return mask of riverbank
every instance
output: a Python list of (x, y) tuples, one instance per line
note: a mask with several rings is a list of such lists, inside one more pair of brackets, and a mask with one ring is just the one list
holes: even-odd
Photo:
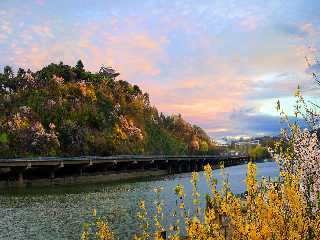
[(22, 187), (45, 186), (68, 185), (74, 185), (92, 183), (108, 183), (127, 180), (133, 180), (142, 178), (146, 179), (160, 176), (164, 176), (169, 174), (168, 170), (150, 169), (152, 170), (144, 170), (126, 171), (104, 172), (87, 175), (79, 176), (67, 176), (58, 178), (50, 179), (46, 178), (36, 179), (25, 179), (22, 186), (16, 181), (0, 181), (0, 188)]

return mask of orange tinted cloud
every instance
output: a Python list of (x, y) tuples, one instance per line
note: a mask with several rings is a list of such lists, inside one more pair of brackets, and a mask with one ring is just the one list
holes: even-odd
[(302, 25), (301, 29), (311, 37), (313, 38), (319, 36), (320, 34), (319, 28), (318, 30), (312, 23), (306, 23)]
[[(140, 77), (153, 77), (159, 75), (161, 71), (159, 67), (160, 61), (165, 59), (165, 53), (164, 48), (168, 41), (165, 36), (151, 36), (148, 32), (120, 31), (113, 33), (105, 32), (101, 31), (102, 26), (99, 24), (91, 24), (83, 28), (79, 34), (80, 38), (54, 38), (54, 34), (51, 28), (47, 26), (35, 26), (22, 32), (21, 35), (24, 40), (25, 46), (21, 46), (20, 42), (16, 41), (11, 47), (14, 54), (13, 59), (13, 63), (25, 67), (31, 67), (37, 69), (51, 62), (63, 61), (69, 64), (74, 64), (78, 59), (82, 59), (88, 69), (94, 71), (98, 71), (101, 65), (109, 65), (115, 68), (122, 73), (122, 77), (128, 79), (137, 79)], [(39, 39), (35, 42), (36, 35), (43, 37), (43, 40)], [(112, 25), (116, 27), (117, 22), (113, 20)]]
[(195, 68), (194, 76), (190, 78), (186, 78), (178, 79), (168, 84), (155, 83), (154, 86), (148, 86), (148, 89), (151, 93), (151, 98), (156, 105), (163, 111), (169, 113), (174, 113), (178, 112), (187, 117), (197, 116), (198, 121), (199, 120), (209, 119), (222, 113), (231, 112), (234, 108), (241, 107), (245, 102), (245, 98), (251, 89), (250, 85), (252, 81), (232, 67), (218, 60), (213, 63), (211, 58), (212, 69), (204, 73), (197, 73)]

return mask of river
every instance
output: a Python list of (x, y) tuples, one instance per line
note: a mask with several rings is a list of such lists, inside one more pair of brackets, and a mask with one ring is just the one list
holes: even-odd
[[(112, 229), (120, 239), (131, 239), (138, 228), (138, 223), (136, 218), (136, 214), (138, 209), (137, 204), (140, 199), (144, 199), (147, 206), (152, 206), (155, 198), (154, 188), (163, 187), (161, 195), (165, 205), (164, 210), (166, 216), (170, 216), (170, 214), (175, 207), (176, 199), (174, 192), (174, 188), (178, 183), (184, 185), (187, 193), (190, 197), (191, 185), (190, 181), (191, 173), (183, 173), (174, 175), (136, 181), (122, 182), (103, 184), (78, 185), (72, 186), (38, 187), (22, 189), (14, 189), (2, 191), (0, 198), (0, 239), (47, 239), (79, 239), (80, 234), (84, 223), (92, 221), (92, 209), (96, 207), (98, 216), (104, 216)], [(228, 176), (231, 189), (234, 193), (241, 193), (245, 191), (246, 164), (226, 168), (225, 171)], [(274, 178), (279, 175), (279, 170), (274, 162), (262, 162), (257, 164), (257, 175), (260, 179), (262, 176)], [(208, 191), (204, 175), (200, 171), (199, 190), (200, 194)], [(220, 169), (214, 170), (214, 176), (221, 180)], [(170, 224), (170, 217), (168, 217), (163, 224)], [(202, 198), (202, 207), (206, 203)]]

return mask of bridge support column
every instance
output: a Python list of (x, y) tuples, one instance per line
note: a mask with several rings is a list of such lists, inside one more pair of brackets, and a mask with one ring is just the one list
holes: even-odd
[(199, 171), (203, 171), (204, 169), (204, 164), (201, 162), (199, 165)]
[(159, 164), (156, 160), (154, 163), (154, 167), (157, 169), (159, 169)]
[(195, 163), (195, 167), (194, 171), (198, 172), (203, 170), (203, 163), (201, 163), (200, 161)]
[(22, 187), (24, 184), (23, 170), (20, 170), (18, 173), (18, 177), (17, 182), (19, 187)]
[(185, 164), (187, 164), (187, 172), (191, 172), (191, 162), (189, 161)]
[(200, 170), (200, 165), (199, 167), (200, 163), (198, 162), (196, 162), (194, 167), (194, 171), (197, 172), (201, 171)]
[(93, 165), (93, 161), (91, 159), (88, 164), (82, 165), (79, 166), (78, 170), (79, 176), (83, 176), (83, 173), (85, 169)]
[(59, 167), (52, 167), (50, 170), (49, 177), (51, 180), (55, 178), (56, 174), (55, 173), (58, 168)]
[(121, 167), (122, 172), (123, 171), (127, 171), (128, 169), (128, 167), (126, 163), (124, 163)]
[(24, 186), (24, 174), (25, 170), (26, 170), (31, 167), (29, 165), (26, 167), (16, 167), (12, 168), (12, 170), (16, 175), (17, 186), (20, 187)]
[(103, 172), (107, 172), (108, 171), (110, 166), (107, 166), (109, 165), (102, 163), (104, 164), (100, 164), (99, 167), (99, 171)]
[(55, 169), (52, 169), (50, 172), (50, 179), (54, 179), (55, 177)]
[(79, 166), (79, 175), (82, 176), (83, 176), (83, 168), (85, 168), (81, 166), (80, 168)]
[(141, 162), (141, 169), (144, 170), (145, 168), (145, 162)]
[(62, 161), (59, 165), (53, 166), (50, 170), (49, 177), (51, 180), (55, 178), (56, 176), (56, 171), (59, 169), (64, 167), (64, 163)]

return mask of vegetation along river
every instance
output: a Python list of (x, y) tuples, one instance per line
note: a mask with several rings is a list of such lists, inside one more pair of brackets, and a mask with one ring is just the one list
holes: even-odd
[[(110, 184), (98, 184), (67, 186), (57, 186), (53, 187), (1, 190), (0, 201), (0, 239), (79, 239), (84, 223), (92, 221), (92, 212), (93, 208), (97, 208), (97, 215), (104, 216), (107, 220), (111, 228), (120, 239), (131, 239), (138, 228), (138, 222), (136, 216), (138, 209), (138, 200), (145, 199), (147, 207), (154, 206), (155, 195), (154, 189), (159, 187), (163, 188), (161, 195), (165, 205), (164, 210), (166, 216), (164, 224), (170, 224), (170, 214), (175, 207), (176, 203), (176, 197), (174, 191), (176, 185), (180, 184), (184, 185), (188, 197), (191, 196), (191, 173), (184, 173), (169, 176), (126, 182), (119, 182)], [(228, 176), (231, 189), (234, 193), (243, 193), (245, 190), (246, 164), (226, 168), (225, 172)], [(274, 162), (262, 162), (257, 164), (257, 174), (260, 179), (262, 176), (274, 178), (279, 175), (279, 170)], [(202, 171), (200, 174), (199, 189), (202, 199), (202, 207), (205, 203), (204, 198), (204, 193), (208, 191), (205, 178)], [(218, 169), (213, 172), (221, 184), (220, 169)]]

